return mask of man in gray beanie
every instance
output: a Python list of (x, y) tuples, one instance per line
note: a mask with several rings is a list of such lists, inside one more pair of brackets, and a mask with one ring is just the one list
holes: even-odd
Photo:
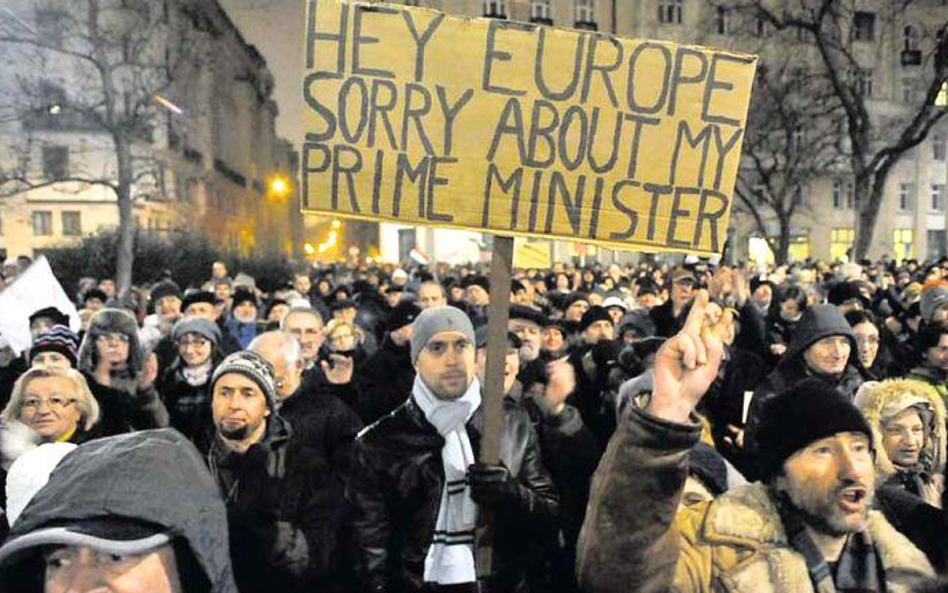
[(559, 513), (559, 499), (542, 460), (536, 436), (527, 414), (511, 400), (504, 399), (505, 428), (501, 438), (501, 464), (491, 465), (476, 463), (481, 437), (481, 386), (476, 377), (474, 329), (467, 315), (452, 306), (427, 308), (415, 319), (410, 352), (417, 376), (404, 404), (359, 434), (349, 492), (355, 515), (354, 528), (358, 576), (365, 591), (433, 592), (475, 592), (478, 588), (475, 566), (475, 530), (479, 507), (491, 508), (496, 519), (496, 540), (505, 544), (496, 548), (488, 590), (516, 590), (525, 579), (525, 554), (530, 548), (529, 534), (543, 533)]
[(334, 487), (326, 459), (293, 435), (289, 425), (277, 412), (277, 394), (273, 369), (269, 363), (255, 352), (240, 351), (226, 357), (214, 371), (211, 382), (214, 433), (202, 447), (210, 469), (227, 506), (232, 562), (238, 587), (242, 593), (270, 591), (292, 592), (327, 590), (338, 562), (338, 532), (343, 506), (339, 489)]

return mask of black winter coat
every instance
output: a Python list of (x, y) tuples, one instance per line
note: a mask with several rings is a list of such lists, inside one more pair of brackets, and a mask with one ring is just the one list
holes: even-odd
[[(412, 398), (362, 433), (356, 441), (356, 457), (348, 495), (354, 511), (354, 534), (356, 543), (357, 569), (365, 591), (376, 593), (416, 593), (424, 590), (424, 564), (436, 524), (444, 482), (441, 454), (444, 441)], [(495, 509), (494, 570), (491, 591), (516, 591), (523, 586), (524, 552), (533, 533), (546, 532), (559, 515), (559, 498), (543, 462), (536, 434), (525, 411), (509, 398), (504, 398), (505, 421), (500, 458), (518, 483), (516, 498)], [(466, 427), (474, 453), (478, 455), (483, 417), (479, 409)]]
[(207, 461), (226, 503), (232, 561), (238, 588), (241, 593), (330, 591), (338, 569), (339, 529), (344, 510), (344, 496), (338, 482), (332, 478), (327, 461), (316, 451), (294, 437), (282, 418), (274, 413), (267, 422), (278, 422), (277, 429), (271, 428), (263, 441), (250, 447), (243, 455), (224, 451), (213, 437), (203, 446)]
[(181, 373), (181, 368), (178, 363), (172, 363), (171, 367), (166, 370), (156, 384), (160, 396), (169, 413), (170, 425), (193, 441), (201, 432), (205, 430), (211, 420), (211, 413), (210, 374), (206, 384), (195, 386), (188, 383)]
[(390, 335), (386, 335), (379, 350), (367, 359), (362, 368), (361, 376), (359, 378), (358, 412), (364, 424), (370, 424), (394, 410), (405, 401), (406, 394), (411, 392), (415, 375), (415, 371), (411, 361), (409, 345), (399, 346), (392, 341)]

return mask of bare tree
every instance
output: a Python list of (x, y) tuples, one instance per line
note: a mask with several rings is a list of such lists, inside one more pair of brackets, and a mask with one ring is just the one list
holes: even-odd
[(947, 114), (946, 95), (948, 91), (948, 13), (928, 10), (938, 21), (927, 23), (934, 36), (913, 48), (904, 48), (900, 37), (892, 39), (891, 50), (895, 52), (904, 49), (916, 52), (918, 64), (917, 92), (914, 100), (902, 101), (898, 115), (882, 117), (870, 108), (874, 82), (871, 73), (875, 52), (865, 50), (881, 40), (884, 35), (902, 35), (911, 9), (925, 10), (924, 3), (907, 0), (875, 2), (878, 12), (869, 12), (854, 0), (795, 0), (791, 2), (776, 3), (765, 0), (708, 0), (715, 8), (742, 17), (759, 37), (771, 30), (797, 45), (794, 54), (801, 67), (822, 80), (830, 92), (827, 98), (841, 113), (840, 133), (847, 140), (839, 146), (853, 177), (857, 217), (854, 254), (858, 259), (867, 255), (883, 200), (886, 181), (893, 168), (909, 151), (923, 142), (934, 125)]
[[(0, 99), (6, 106), (0, 113), (14, 113), (21, 120), (23, 131), (13, 156), (0, 164), (0, 193), (7, 195), (53, 185), (82, 189), (99, 185), (113, 192), (118, 206), (120, 239), (117, 257), (116, 282), (119, 293), (129, 289), (132, 280), (135, 228), (133, 193), (142, 184), (151, 184), (161, 192), (162, 163), (156, 158), (155, 144), (163, 110), (161, 99), (170, 92), (183, 68), (194, 61), (188, 23), (169, 14), (168, 3), (154, 3), (143, 0), (73, 0), (43, 14), (47, 22), (29, 21), (0, 6), (0, 53), (18, 60), (16, 86), (19, 91)], [(105, 160), (85, 169), (47, 178), (33, 162), (36, 153), (34, 144), (42, 142), (42, 130), (84, 130), (92, 143), (99, 139), (109, 151)]]
[[(830, 92), (805, 70), (798, 68), (795, 60), (787, 59), (781, 64), (763, 65), (759, 68), (747, 122), (742, 161), (735, 190), (739, 201), (737, 207), (751, 214), (760, 234), (765, 237), (779, 264), (787, 261), (792, 234), (791, 224), (795, 215), (808, 209), (806, 190), (814, 175), (826, 170), (838, 159), (838, 147), (833, 128), (839, 109), (826, 98)], [(779, 231), (775, 238), (767, 225), (770, 220), (776, 221)]]

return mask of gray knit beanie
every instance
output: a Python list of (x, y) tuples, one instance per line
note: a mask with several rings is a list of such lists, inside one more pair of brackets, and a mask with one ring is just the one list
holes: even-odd
[(213, 372), (210, 388), (212, 392), (218, 379), (225, 374), (234, 373), (242, 374), (257, 383), (265, 395), (269, 408), (273, 411), (277, 411), (277, 399), (274, 374), (271, 364), (254, 352), (246, 350), (242, 350), (227, 356)]
[(435, 334), (446, 331), (461, 331), (471, 342), (473, 346), (475, 342), (475, 335), (472, 323), (464, 312), (454, 306), (440, 306), (426, 309), (417, 317), (413, 323), (412, 337), (410, 342), (412, 363), (416, 361), (422, 349)]

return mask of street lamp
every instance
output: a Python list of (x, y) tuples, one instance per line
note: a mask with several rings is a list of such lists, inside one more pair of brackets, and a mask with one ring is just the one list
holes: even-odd
[(285, 176), (278, 174), (271, 176), (268, 182), (268, 193), (272, 196), (280, 198), (287, 196), (290, 191), (290, 182)]

